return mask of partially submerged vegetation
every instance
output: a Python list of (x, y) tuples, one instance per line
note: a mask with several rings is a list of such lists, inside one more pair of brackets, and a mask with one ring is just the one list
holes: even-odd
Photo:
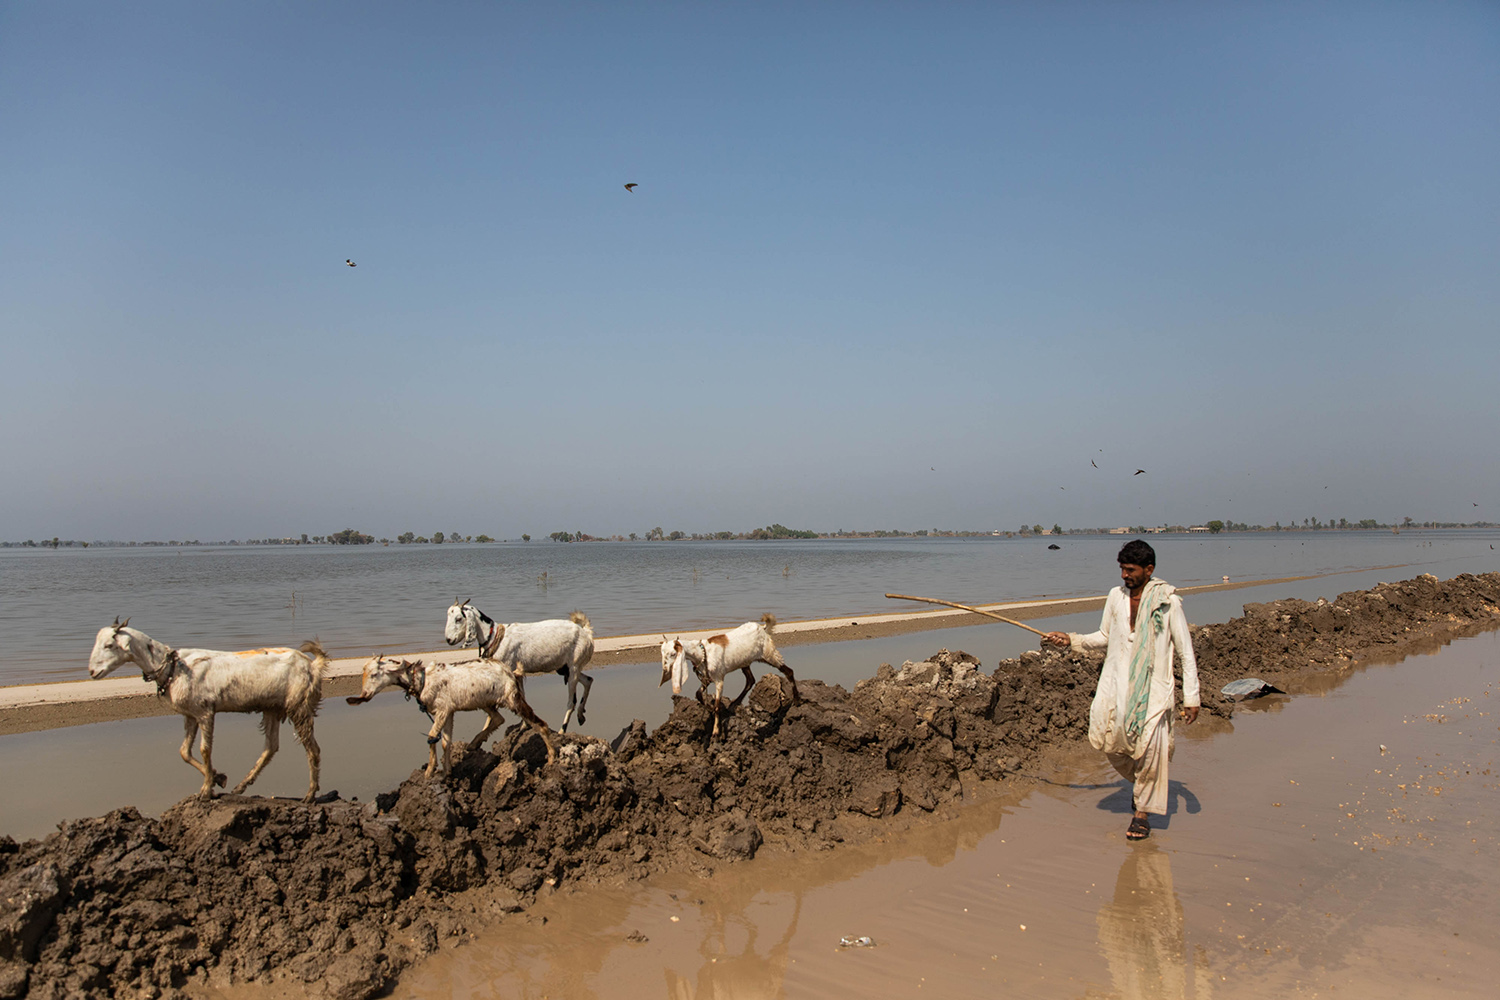
[[(1300, 523), (1263, 525), (1213, 519), (1198, 525), (1168, 524), (1119, 527), (1053, 527), (1048, 532), (1040, 525), (1023, 525), (1016, 531), (989, 529), (871, 529), (820, 531), (789, 528), (778, 523), (746, 531), (687, 532), (680, 530), (664, 531), (660, 526), (641, 533), (594, 535), (581, 530), (551, 532), (548, 537), (555, 542), (695, 541), (946, 537), (955, 538), (1043, 535), (1089, 535), (1134, 533), (1233, 532), (1370, 531), (1497, 528), (1496, 523), (1487, 521), (1463, 522), (1416, 521), (1408, 516), (1398, 523), (1387, 523), (1368, 518), (1353, 522), (1345, 518), (1323, 522), (1313, 516)], [(143, 541), (89, 541), (54, 538), (48, 540), (0, 541), (0, 548), (47, 548), (304, 545), (346, 544), (365, 545), (470, 543), (487, 544), (505, 540), (486, 535), (437, 532), (422, 536), (408, 530), (393, 538), (379, 537), (348, 528), (329, 534), (204, 541), (195, 540)], [(530, 542), (531, 534), (523, 534), (519, 541)]]

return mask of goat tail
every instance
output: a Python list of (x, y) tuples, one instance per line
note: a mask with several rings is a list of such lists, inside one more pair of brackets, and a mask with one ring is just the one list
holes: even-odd
[(762, 624), (768, 632), (774, 631), (777, 625), (777, 620), (774, 615), (768, 612), (764, 614), (761, 619)]
[(315, 638), (305, 642), (299, 647), (301, 652), (310, 656), (311, 660), (305, 686), (295, 682), (289, 696), (286, 715), (296, 723), (303, 720), (309, 724), (321, 706), (324, 677), (330, 661), (319, 640)]
[(320, 683), (330, 663), (329, 657), (317, 638), (304, 642), (299, 649), (312, 657), (312, 672), (315, 679)]
[(569, 620), (582, 628), (592, 630), (591, 624), (586, 614), (580, 610), (576, 609), (569, 614)]

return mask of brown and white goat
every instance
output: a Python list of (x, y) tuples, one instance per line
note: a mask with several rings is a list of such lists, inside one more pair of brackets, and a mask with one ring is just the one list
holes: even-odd
[(758, 622), (748, 622), (730, 631), (700, 640), (664, 640), (661, 647), (663, 672), (659, 686), (671, 680), (674, 695), (679, 695), (688, 679), (688, 663), (698, 675), (701, 685), (699, 695), (711, 684), (715, 686), (714, 701), (715, 720), (713, 734), (719, 734), (724, 682), (729, 675), (738, 670), (744, 673), (745, 687), (727, 707), (733, 712), (755, 683), (750, 664), (762, 662), (779, 670), (791, 683), (793, 703), (800, 700), (794, 675), (777, 649), (771, 634), (777, 624), (774, 616), (768, 613)]
[(425, 664), (420, 660), (397, 660), (376, 656), (366, 664), (362, 673), (361, 696), (346, 698), (350, 705), (362, 704), (387, 688), (397, 687), (416, 700), (433, 721), (428, 734), (429, 754), (426, 776), (431, 778), (436, 768), (436, 745), (442, 741), (444, 772), (451, 772), (452, 737), (455, 714), (460, 711), (481, 710), (489, 717), (486, 726), (467, 746), (467, 750), (477, 749), (505, 721), (497, 709), (504, 708), (514, 712), (539, 732), (547, 749), (549, 765), (556, 757), (547, 724), (537, 716), (526, 701), (516, 676), (503, 664), (488, 660)]

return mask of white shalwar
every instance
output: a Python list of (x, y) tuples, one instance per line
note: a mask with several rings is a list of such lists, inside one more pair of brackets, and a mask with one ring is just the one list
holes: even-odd
[(1151, 678), (1144, 725), (1138, 738), (1132, 742), (1126, 731), (1130, 686), (1130, 666), (1137, 636), (1130, 624), (1130, 598), (1126, 588), (1115, 586), (1107, 597), (1100, 629), (1090, 634), (1068, 633), (1074, 649), (1107, 649), (1090, 713), (1089, 738), (1092, 746), (1105, 752), (1110, 762), (1123, 777), (1133, 782), (1135, 810), (1165, 816), (1168, 796), (1168, 762), (1172, 749), (1172, 720), (1175, 697), (1173, 649), (1181, 653), (1184, 707), (1199, 707), (1200, 699), (1196, 663), (1181, 600), (1165, 583), (1151, 581), (1168, 589), (1167, 628), (1157, 636), (1151, 656)]

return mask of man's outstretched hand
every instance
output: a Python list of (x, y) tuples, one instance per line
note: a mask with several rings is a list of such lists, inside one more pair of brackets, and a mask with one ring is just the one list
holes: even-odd
[(1058, 648), (1067, 648), (1072, 644), (1068, 633), (1055, 632), (1044, 634), (1042, 641), (1043, 645), (1051, 645)]

